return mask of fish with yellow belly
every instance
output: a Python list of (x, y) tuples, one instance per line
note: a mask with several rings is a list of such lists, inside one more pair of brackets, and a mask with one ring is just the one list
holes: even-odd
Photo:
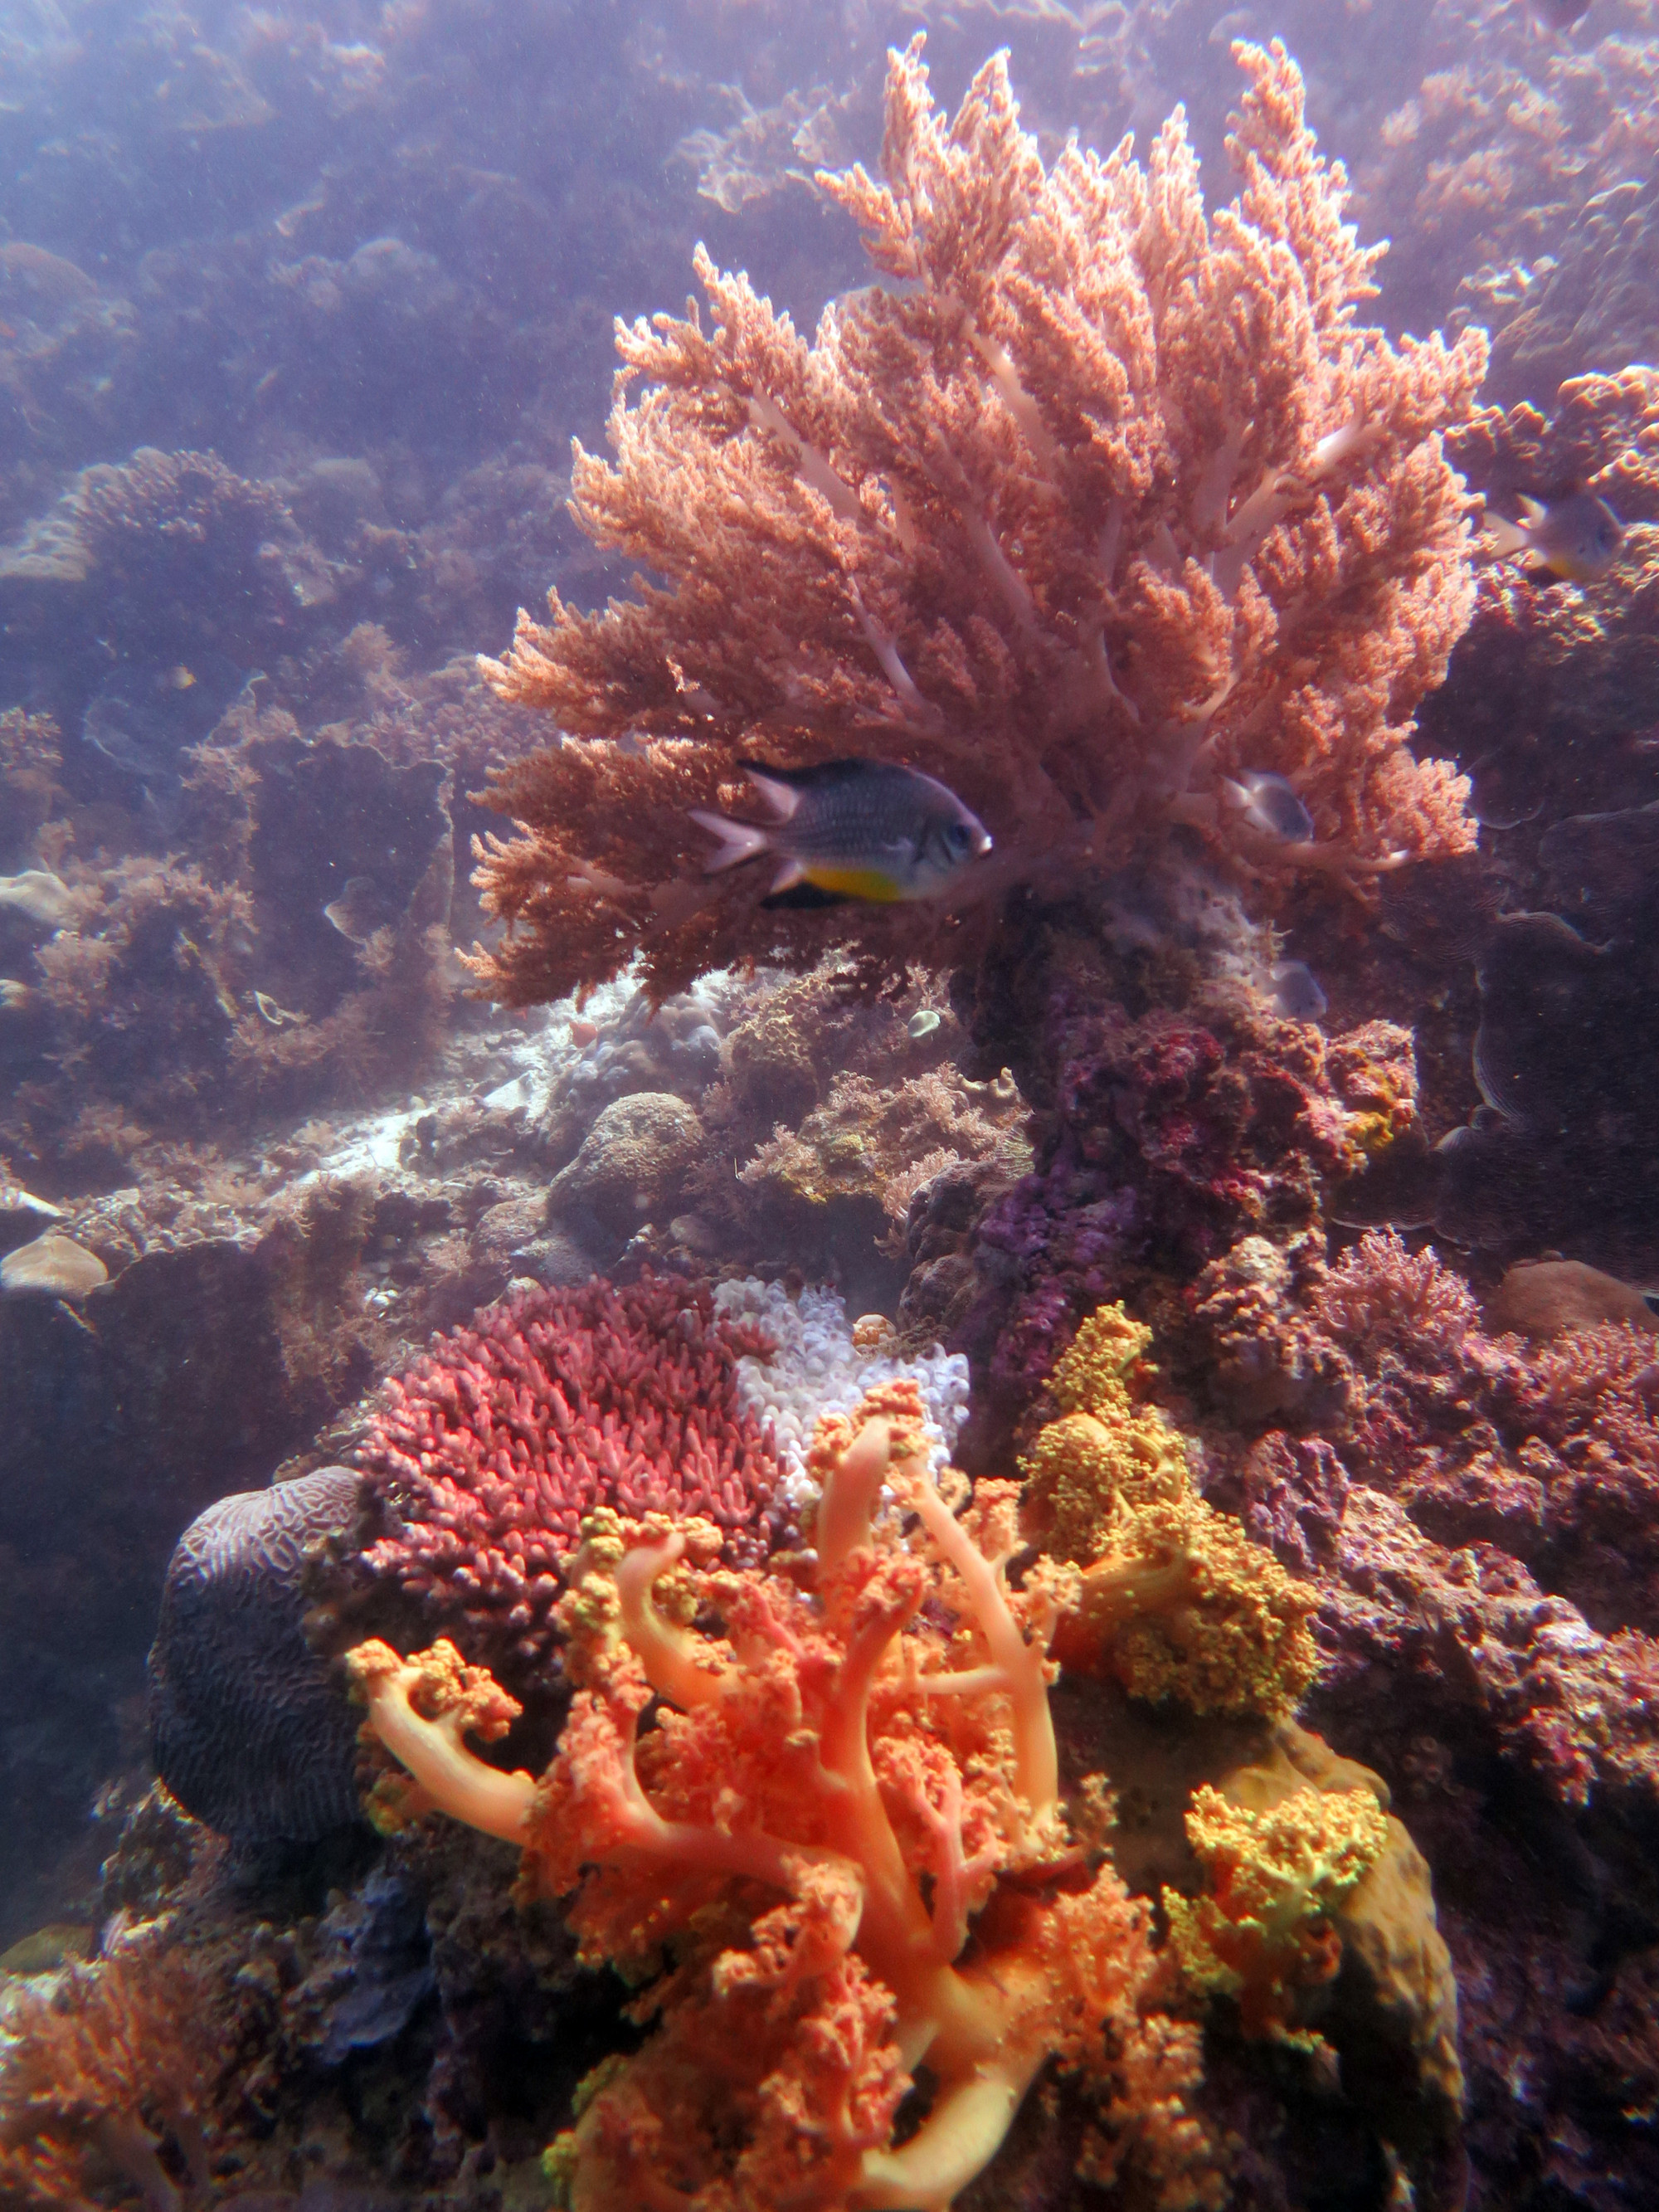
[(690, 817), (720, 842), (705, 870), (712, 875), (769, 853), (781, 862), (763, 907), (823, 907), (853, 901), (890, 902), (938, 898), (951, 887), (964, 869), (991, 849), (993, 841), (981, 823), (946, 786), (919, 770), (877, 761), (848, 757), (798, 769), (744, 763), (749, 781), (774, 813), (769, 823), (740, 822), (703, 810), (693, 810)]

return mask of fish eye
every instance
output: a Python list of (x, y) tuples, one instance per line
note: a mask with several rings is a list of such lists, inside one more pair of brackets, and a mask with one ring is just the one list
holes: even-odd
[(970, 834), (966, 825), (960, 823), (951, 823), (947, 827), (945, 833), (946, 845), (953, 854), (961, 854), (969, 849), (972, 842)]

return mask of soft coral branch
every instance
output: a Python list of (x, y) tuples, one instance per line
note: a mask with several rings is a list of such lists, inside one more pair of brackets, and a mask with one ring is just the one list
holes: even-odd
[[(524, 1830), (529, 1884), (572, 1896), (570, 1917), (588, 1959), (610, 1958), (647, 1990), (637, 2009), (661, 2023), (640, 2053), (595, 2088), (556, 2160), (577, 2212), (794, 2206), (801, 2212), (942, 2212), (993, 2156), (1030, 2084), (1051, 2055), (1100, 2084), (1120, 2135), (1141, 2125), (1133, 2089), (1149, 2046), (1141, 2010), (1153, 1974), (1146, 1917), (1106, 1868), (1075, 1893), (1039, 1899), (998, 1882), (1063, 1843), (1042, 1639), (1029, 1640), (1003, 1571), (1016, 1535), (1011, 1486), (985, 1484), (966, 1521), (950, 1511), (926, 1468), (914, 1389), (892, 1385), (854, 1423), (825, 1424), (812, 1457), (824, 1484), (816, 1589), (717, 1566), (717, 1530), (594, 1516), (560, 1609), (575, 1693), (569, 1721)], [(913, 2136), (892, 2148), (892, 2122), (915, 2068), (925, 2062), (936, 2084), (933, 2105)], [(1030, 1613), (1046, 1627), (1055, 1608), (1041, 1587)], [(713, 1612), (728, 1632), (712, 1636), (690, 1625)]]

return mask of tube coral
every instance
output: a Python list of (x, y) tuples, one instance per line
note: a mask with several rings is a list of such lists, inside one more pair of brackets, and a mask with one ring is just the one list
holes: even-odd
[[(1218, 2186), (1206, 2137), (1183, 2103), (1198, 2071), (1194, 2032), (1153, 2014), (1146, 1909), (1070, 1847), (1061, 1813), (1045, 1647), (1073, 1578), (1042, 1563), (1013, 1590), (1003, 1572), (1018, 1544), (1012, 1484), (984, 1481), (958, 1518), (928, 1473), (915, 1390), (897, 1383), (820, 1435), (817, 1588), (719, 1566), (720, 1532), (707, 1521), (593, 1515), (561, 1611), (578, 1690), (556, 1760), (539, 1785), (486, 1768), (458, 1741), (471, 1715), (494, 1730), (507, 1717), (478, 1679), (454, 1677), (448, 1718), (432, 1664), (367, 1645), (352, 1660), (375, 1729), (404, 1762), (422, 1798), (523, 1843), (526, 1888), (568, 1895), (584, 1955), (642, 1986), (634, 2015), (661, 2023), (637, 2055), (599, 2069), (552, 2162), (575, 2212), (659, 2207), (944, 2211), (995, 2154), (1030, 2084), (1050, 2057), (1084, 2080), (1101, 2113), (1087, 2155), (1097, 2179), (1133, 2157), (1168, 2207), (1214, 2203)], [(895, 2116), (924, 2063), (935, 2087), (926, 2118), (896, 2146)], [(914, 1520), (878, 1510), (885, 1488)]]
[[(1272, 880), (1310, 866), (1355, 875), (1473, 845), (1461, 778), (1407, 750), (1415, 704), (1440, 678), (1473, 606), (1464, 500), (1439, 434), (1467, 414), (1486, 362), (1482, 337), (1390, 343), (1352, 321), (1377, 258), (1342, 220), (1346, 180), (1305, 127), (1302, 77), (1280, 46), (1235, 48), (1248, 83), (1230, 143), (1240, 196), (1207, 218), (1182, 115), (1171, 117), (1142, 167), (1125, 143), (1104, 159), (1073, 141), (1048, 170), (1018, 118), (1001, 57), (984, 65), (949, 126), (933, 107), (918, 41), (890, 58), (882, 185), (859, 167), (818, 181), (860, 223), (878, 282), (826, 310), (811, 346), (746, 281), (696, 258), (711, 313), (619, 327), (612, 464), (576, 449), (572, 508), (584, 531), (663, 579), (587, 615), (551, 595), (545, 624), (522, 614), (510, 653), (483, 667), (501, 697), (556, 714), (567, 741), (501, 772), (489, 796), (520, 834), (487, 841), (479, 882), (507, 936), (474, 964), (493, 995), (521, 1005), (601, 981), (641, 951), (653, 994), (742, 954), (803, 964), (822, 947), (821, 921), (760, 908), (740, 872), (700, 884), (685, 809), (735, 797), (739, 761), (757, 752), (787, 767), (857, 754), (926, 768), (959, 791), (1000, 846), (962, 896), (1118, 857), (1173, 820), (1191, 823), (1243, 872)], [(961, 917), (933, 907), (932, 921), (858, 907), (842, 924), (856, 949), (888, 963), (962, 950)], [(1228, 809), (1226, 780), (1251, 769), (1288, 776), (1313, 820), (1313, 838), (1287, 848)]]

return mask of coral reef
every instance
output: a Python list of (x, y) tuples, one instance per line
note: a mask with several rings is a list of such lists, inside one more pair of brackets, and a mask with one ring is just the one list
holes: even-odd
[[(383, 1818), (434, 1805), (524, 1845), (528, 1888), (576, 1893), (572, 1916), (584, 1949), (647, 1983), (635, 2011), (660, 2022), (637, 2057), (592, 2077), (576, 2127), (553, 2154), (573, 2205), (618, 2206), (671, 2190), (694, 2202), (770, 2202), (947, 2204), (993, 2157), (1030, 2081), (1051, 2056), (1087, 2087), (1099, 2109), (1088, 2170), (1099, 2181), (1138, 2165), (1169, 2203), (1219, 2202), (1214, 2151), (1183, 2102), (1198, 2075), (1191, 2033), (1155, 2013), (1146, 1917), (1106, 1867), (1065, 1885), (1052, 1870), (1066, 1849), (1042, 1649), (1065, 1584), (1034, 1571), (1015, 1594), (995, 1564), (1012, 1548), (1012, 1486), (985, 1484), (963, 1520), (940, 1498), (915, 1435), (920, 1402), (896, 1391), (820, 1431), (817, 1595), (718, 1567), (721, 1534), (710, 1522), (593, 1519), (564, 1611), (580, 1686), (556, 1761), (541, 1784), (483, 1765), (461, 1739), (506, 1727), (512, 1703), (446, 1645), (409, 1662), (372, 1644), (352, 1658), (374, 1729), (408, 1771), (382, 1785)], [(939, 2085), (920, 2129), (892, 2145), (893, 2119), (918, 2063)], [(872, 1516), (884, 1482), (919, 1519), (912, 1536)], [(710, 1637), (688, 1626), (701, 1604), (714, 1608), (724, 1633)], [(927, 1625), (930, 1598), (957, 1622), (953, 1634)], [(757, 1887), (786, 1900), (760, 1911), (742, 1901)], [(653, 1730), (638, 1729), (653, 1693), (662, 1703)]]
[[(198, 8), (68, 0), (7, 20), (0, 282), (0, 1564), (13, 1613), (0, 1709), (0, 2198), (339, 2212), (692, 2203), (1244, 2204), (1606, 2212), (1658, 2200), (1659, 1394), (1652, 884), (1659, 848), (1653, 1), (1280, 7), (1308, 76), (1190, 0), (1000, 9), (1010, 58), (978, 73), (983, 9), (556, 6)], [(759, 914), (744, 875), (707, 880), (686, 808), (739, 799), (741, 762), (854, 754), (930, 768), (985, 817), (997, 845), (954, 905)], [(1625, 526), (1606, 574), (1564, 581), (1480, 548), (1478, 520), (1586, 488)], [(401, 1781), (355, 1726), (331, 1652), (373, 1637), (377, 1713), (426, 1775)], [(623, 329), (610, 461), (597, 459), (612, 306), (668, 300), (699, 234), (700, 305)], [(1228, 781), (1280, 772), (1315, 834), (1269, 836)], [(453, 947), (480, 938), (485, 984), (520, 1000), (577, 985), (543, 1018), (466, 1000)], [(194, 1820), (149, 1770), (143, 1664), (158, 1601), (153, 1747)], [(356, 1819), (360, 1748), (392, 1835)], [(553, 613), (480, 668), (550, 582)]]
[(198, 2185), (207, 2181), (204, 2128), (208, 2102), (226, 2057), (209, 1990), (178, 1952), (151, 1938), (89, 1966), (70, 1966), (52, 1990), (26, 1991), (6, 2005), (6, 2043), (0, 2053), (0, 2190), (21, 2204), (85, 2206), (100, 2182), (112, 2176), (140, 2191), (151, 2212), (180, 2212), (181, 2193), (159, 2153), (164, 2146)]
[[(1249, 84), (1232, 143), (1242, 197), (1208, 222), (1179, 116), (1157, 143), (1148, 168), (1070, 146), (1048, 171), (1021, 131), (1002, 62), (988, 64), (947, 131), (915, 46), (890, 63), (883, 186), (857, 168), (822, 182), (860, 222), (876, 268), (908, 289), (872, 289), (833, 310), (809, 349), (787, 318), (700, 258), (714, 325), (663, 318), (618, 332), (623, 367), (611, 426), (615, 465), (576, 452), (574, 501), (584, 529), (667, 580), (590, 617), (552, 597), (548, 625), (522, 618), (512, 653), (489, 672), (505, 698), (550, 709), (573, 738), (501, 775), (491, 799), (527, 833), (487, 846), (483, 899), (508, 933), (477, 965), (493, 994), (520, 1005), (603, 980), (638, 951), (659, 996), (738, 951), (804, 965), (822, 945), (816, 921), (757, 908), (750, 888), (690, 880), (686, 806), (714, 801), (747, 747), (793, 766), (854, 752), (924, 765), (948, 781), (990, 826), (1002, 852), (977, 878), (981, 898), (1026, 875), (1069, 873), (1181, 818), (1250, 874), (1278, 878), (1302, 866), (1358, 874), (1473, 842), (1458, 777), (1408, 751), (1413, 706), (1441, 674), (1473, 605), (1462, 497), (1438, 434), (1466, 414), (1485, 363), (1481, 341), (1392, 346), (1352, 320), (1376, 258), (1342, 222), (1344, 177), (1315, 155), (1298, 74), (1280, 49), (1239, 48)], [(1290, 775), (1316, 825), (1312, 842), (1291, 846), (1235, 823), (1219, 779), (1255, 767)], [(864, 909), (844, 921), (851, 945), (890, 965), (961, 949), (957, 917)]]
[(1380, 124), (1375, 153), (1359, 166), (1358, 201), (1369, 216), (1383, 210), (1395, 242), (1384, 276), (1391, 317), (1479, 322), (1493, 334), (1492, 398), (1546, 400), (1562, 378), (1650, 357), (1653, 321), (1644, 308), (1644, 247), (1631, 204), (1659, 145), (1656, 128), (1652, 15), (1642, 0), (1618, 7), (1598, 9), (1589, 46), (1529, 38), (1524, 8), (1482, 21), (1474, 7), (1437, 9), (1443, 50), (1407, 100)]
[[(227, 715), (193, 755), (177, 815), (198, 859), (80, 851), (73, 821), (46, 828), (71, 908), (18, 969), (6, 1040), (19, 1074), (0, 1120), (0, 1142), (57, 1188), (77, 1190), (114, 1181), (146, 1145), (226, 1135), (272, 1109), (313, 1103), (350, 1072), (356, 1081), (411, 1074), (437, 1050), (451, 990), (447, 925), (454, 868), (446, 774), (435, 762), (398, 767), (369, 745), (302, 740), (290, 716), (247, 705)], [(346, 927), (340, 901), (349, 890), (362, 918)]]

